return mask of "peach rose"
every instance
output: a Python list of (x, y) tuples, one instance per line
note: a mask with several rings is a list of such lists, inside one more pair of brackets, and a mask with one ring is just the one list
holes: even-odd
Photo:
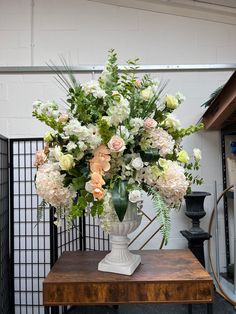
[(93, 197), (99, 200), (101, 200), (104, 196), (104, 190), (102, 189), (97, 188), (95, 189), (94, 189), (93, 193)]
[(37, 151), (35, 155), (35, 159), (34, 164), (35, 167), (39, 167), (39, 166), (43, 165), (46, 160), (46, 155), (44, 151), (45, 150), (39, 150), (41, 151)]
[(152, 129), (156, 127), (157, 126), (157, 122), (152, 118), (146, 118), (144, 121), (144, 127), (147, 129)]
[(112, 136), (112, 137), (108, 143), (108, 146), (111, 152), (116, 152), (116, 153), (124, 151), (126, 147), (125, 148), (125, 143), (123, 139), (120, 137), (116, 135)]

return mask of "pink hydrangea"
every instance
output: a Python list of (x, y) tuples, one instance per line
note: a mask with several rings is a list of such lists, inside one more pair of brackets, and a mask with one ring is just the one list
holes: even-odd
[(167, 154), (171, 154), (173, 151), (174, 145), (175, 143), (171, 135), (163, 129), (161, 128), (156, 128), (150, 132), (150, 136), (152, 145), (150, 145), (154, 148), (158, 148), (159, 149), (159, 153), (161, 157), (165, 157)]
[(155, 187), (168, 205), (178, 205), (181, 201), (186, 193), (189, 183), (186, 178), (184, 174), (184, 168), (179, 165), (178, 164), (178, 163), (174, 161), (169, 160), (167, 161), (166, 162), (166, 168), (156, 181)]
[(46, 202), (51, 204), (53, 207), (60, 208), (69, 208), (73, 200), (76, 195), (75, 191), (69, 187), (64, 187), (64, 175), (61, 175), (59, 170), (57, 169), (57, 165), (48, 163), (41, 166), (38, 170), (35, 183), (36, 183), (36, 188), (38, 195), (42, 197)]

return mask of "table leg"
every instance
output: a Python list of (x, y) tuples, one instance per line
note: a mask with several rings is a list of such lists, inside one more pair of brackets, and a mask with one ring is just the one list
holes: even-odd
[(188, 314), (192, 314), (192, 304), (188, 304)]
[(213, 314), (213, 303), (208, 303), (207, 306), (207, 314)]

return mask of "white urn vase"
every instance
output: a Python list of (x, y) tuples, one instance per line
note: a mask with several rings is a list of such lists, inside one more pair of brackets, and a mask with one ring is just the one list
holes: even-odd
[(111, 252), (105, 256), (105, 258), (99, 262), (98, 266), (98, 270), (100, 271), (116, 273), (127, 275), (132, 275), (135, 270), (141, 262), (141, 256), (130, 252), (128, 246), (129, 242), (129, 238), (126, 236), (136, 230), (141, 223), (142, 215), (138, 213), (136, 204), (129, 202), (126, 213), (122, 222), (118, 221), (112, 222), (109, 233), (110, 237), (111, 247)]

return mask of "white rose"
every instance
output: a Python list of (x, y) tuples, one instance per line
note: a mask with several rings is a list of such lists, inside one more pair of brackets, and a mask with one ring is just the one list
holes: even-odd
[(72, 169), (74, 166), (75, 165), (74, 160), (72, 155), (68, 154), (64, 155), (62, 155), (59, 159), (59, 163), (62, 170), (67, 170), (65, 171)]
[(151, 99), (154, 95), (153, 90), (151, 86), (148, 86), (146, 89), (142, 90), (140, 94), (141, 98), (142, 98), (147, 101), (147, 100)]
[(144, 165), (143, 166), (143, 162), (141, 158), (140, 157), (136, 157), (138, 158), (133, 159), (131, 164), (133, 168), (136, 168), (134, 169), (138, 170), (142, 169)]
[(201, 150), (197, 148), (194, 148), (193, 151), (194, 157), (197, 162), (201, 160), (202, 156), (201, 154)]
[(136, 203), (141, 201), (142, 199), (141, 192), (138, 190), (134, 190), (130, 192), (129, 193), (129, 201), (133, 203)]

